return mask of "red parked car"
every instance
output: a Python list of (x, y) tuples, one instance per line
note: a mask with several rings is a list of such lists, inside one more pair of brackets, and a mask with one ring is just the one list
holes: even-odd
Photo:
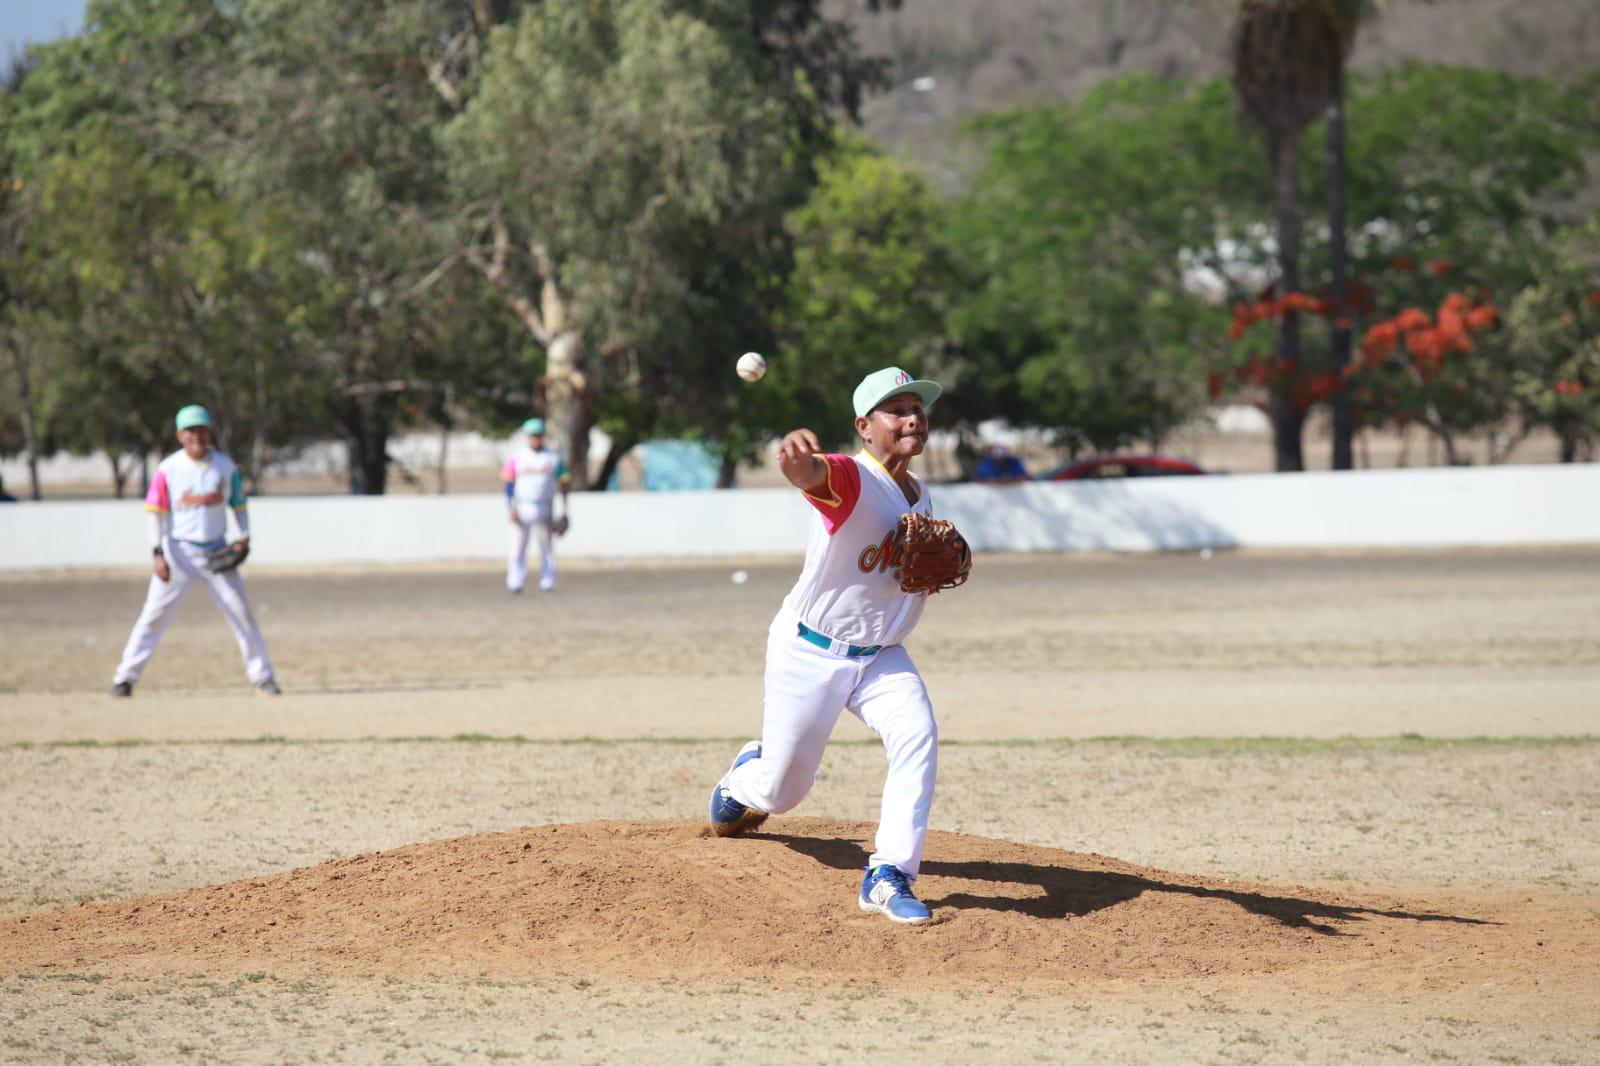
[(1059, 481), (1089, 479), (1105, 479), (1135, 477), (1205, 475), (1208, 471), (1189, 461), (1173, 457), (1153, 455), (1109, 455), (1078, 461), (1041, 476), (1040, 480)]

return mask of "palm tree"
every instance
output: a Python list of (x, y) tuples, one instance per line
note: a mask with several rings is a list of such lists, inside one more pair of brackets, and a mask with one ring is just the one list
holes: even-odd
[[(1354, 20), (1341, 18), (1339, 12), (1350, 5), (1339, 0), (1241, 0), (1232, 41), (1232, 80), (1235, 92), (1248, 116), (1262, 131), (1275, 179), (1275, 214), (1279, 264), (1279, 296), (1300, 291), (1299, 265), (1302, 221), (1299, 194), (1300, 137), (1305, 128), (1339, 99), (1343, 68), (1353, 38)], [(1292, 403), (1286, 390), (1275, 390), (1270, 401), (1277, 471), (1304, 470), (1302, 437), (1306, 411)], [(1278, 363), (1287, 372), (1297, 371), (1301, 361), (1299, 318), (1291, 312), (1280, 319), (1277, 349)]]
[[(1347, 293), (1348, 269), (1346, 208), (1347, 204), (1347, 176), (1345, 146), (1345, 87), (1344, 68), (1363, 9), (1363, 0), (1333, 0), (1332, 13), (1345, 44), (1335, 85), (1335, 94), (1329, 106), (1326, 121), (1327, 181), (1327, 206), (1329, 233), (1330, 294), (1337, 308), (1344, 308)], [(1333, 400), (1333, 427), (1331, 467), (1336, 470), (1353, 469), (1354, 412), (1348, 398), (1339, 393)], [(1348, 316), (1336, 313), (1332, 320), (1330, 364), (1332, 372), (1337, 374), (1351, 361), (1352, 323)], [(1373, 7), (1382, 7), (1382, 0), (1370, 0)]]

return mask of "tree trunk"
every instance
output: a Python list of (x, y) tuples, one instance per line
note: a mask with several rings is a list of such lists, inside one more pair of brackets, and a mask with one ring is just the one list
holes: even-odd
[(546, 375), (541, 383), (546, 419), (551, 438), (564, 450), (573, 490), (588, 489), (588, 439), (594, 420), (590, 402), (590, 387), (581, 365), (582, 338), (573, 321), (568, 296), (555, 281), (547, 278), (541, 290), (541, 312), (543, 323), (552, 338), (546, 349)]
[(344, 421), (348, 444), (350, 491), (352, 495), (381, 495), (385, 494), (388, 469), (387, 443), (390, 428), (382, 415), (379, 397), (363, 394), (347, 402)]
[(715, 487), (719, 489), (730, 489), (735, 486), (737, 470), (737, 457), (725, 454), (721, 458), (718, 475)]
[(443, 495), (448, 493), (447, 476), (447, 465), (449, 438), (452, 426), (451, 413), (453, 390), (448, 383), (445, 387), (441, 420), (440, 445), (436, 476), (438, 494)]
[(252, 421), (252, 434), (249, 449), (249, 469), (246, 487), (248, 496), (259, 495), (264, 478), (268, 454), (267, 426), (269, 405), (267, 381), (267, 361), (258, 354), (254, 360), (254, 390), (255, 416)]
[[(1276, 135), (1271, 142), (1276, 185), (1275, 200), (1280, 273), (1279, 297), (1300, 291), (1299, 266), (1301, 219), (1299, 199), (1299, 143), (1297, 134)], [(1278, 472), (1303, 471), (1303, 430), (1306, 414), (1292, 402), (1288, 388), (1275, 387), (1272, 392), (1271, 417), (1274, 433), (1275, 466)], [(1291, 378), (1298, 372), (1300, 361), (1300, 324), (1298, 314), (1288, 313), (1280, 317), (1278, 335), (1278, 368), (1285, 378)]]
[(26, 460), (29, 478), (29, 499), (36, 501), (42, 499), (38, 476), (38, 438), (36, 417), (31, 394), (31, 382), (26, 364), (19, 349), (14, 342), (7, 342), (7, 348), (11, 355), (18, 382), (18, 396), (23, 425)]
[(1437, 412), (1429, 408), (1429, 427), (1433, 433), (1433, 438), (1442, 449), (1444, 454), (1445, 465), (1453, 467), (1465, 465), (1459, 455), (1453, 435), (1446, 427), (1442, 418), (1438, 416)]
[[(1339, 376), (1351, 360), (1352, 330), (1352, 309), (1346, 309), (1348, 272), (1346, 208), (1347, 194), (1344, 117), (1344, 80), (1341, 71), (1334, 98), (1326, 117), (1327, 153), (1327, 208), (1329, 232), (1330, 297), (1333, 303), (1330, 372)], [(1332, 405), (1332, 470), (1353, 469), (1354, 410), (1342, 388), (1334, 397)]]
[(621, 461), (637, 444), (633, 439), (613, 438), (592, 488), (598, 491), (605, 490)]
[(132, 469), (131, 465), (124, 467), (121, 454), (113, 451), (108, 453), (108, 457), (112, 470), (114, 493), (115, 498), (120, 499), (124, 498), (127, 479)]

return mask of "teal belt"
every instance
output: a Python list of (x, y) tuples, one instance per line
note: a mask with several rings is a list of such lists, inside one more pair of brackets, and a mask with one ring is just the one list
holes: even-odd
[[(823, 634), (811, 629), (802, 623), (798, 623), (798, 636), (812, 644), (831, 651), (835, 642)], [(847, 657), (856, 657), (874, 654), (882, 649), (882, 645), (859, 646), (855, 645), (845, 645)]]

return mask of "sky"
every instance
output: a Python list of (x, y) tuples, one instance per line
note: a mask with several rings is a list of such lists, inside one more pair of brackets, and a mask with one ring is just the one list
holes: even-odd
[(14, 53), (19, 52), (28, 45), (45, 43), (76, 32), (81, 28), (87, 0), (0, 0), (0, 64), (8, 62)]

